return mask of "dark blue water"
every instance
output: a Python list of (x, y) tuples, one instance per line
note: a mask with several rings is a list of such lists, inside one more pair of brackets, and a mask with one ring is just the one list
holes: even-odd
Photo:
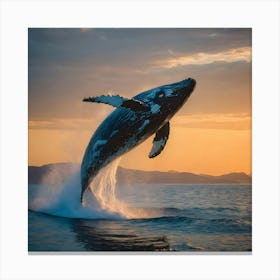
[[(43, 213), (29, 210), (29, 220), (28, 243), (29, 251), (200, 251), (204, 252), (215, 251), (251, 251), (252, 232), (251, 189), (251, 185), (128, 185), (116, 187), (116, 196), (127, 203), (127, 208), (134, 213), (140, 213), (138, 218), (127, 218), (117, 215), (101, 214), (92, 219), (81, 218), (81, 215), (72, 215), (72, 218), (64, 218), (48, 214), (66, 213), (67, 209), (61, 212), (61, 208), (56, 207), (54, 212), (47, 210)], [(38, 185), (29, 185), (29, 196), (30, 202), (43, 186)], [(49, 190), (43, 194), (49, 198)]]

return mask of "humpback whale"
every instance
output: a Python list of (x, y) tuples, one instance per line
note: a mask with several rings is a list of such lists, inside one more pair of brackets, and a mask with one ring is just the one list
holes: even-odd
[(108, 104), (116, 108), (98, 127), (92, 137), (86, 149), (81, 166), (81, 201), (82, 203), (84, 193), (93, 179), (101, 169), (118, 157), (129, 151), (141, 143), (154, 134), (153, 145), (148, 158), (153, 158), (160, 154), (165, 146), (169, 136), (170, 126), (169, 121), (188, 99), (195, 87), (196, 82), (192, 77), (178, 82), (157, 87), (139, 94), (131, 98), (126, 98), (119, 95), (103, 95), (95, 97), (84, 98), (83, 102), (91, 102)]

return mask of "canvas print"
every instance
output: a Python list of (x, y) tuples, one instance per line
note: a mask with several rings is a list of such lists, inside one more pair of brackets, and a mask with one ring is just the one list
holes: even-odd
[(28, 252), (193, 252), (252, 252), (251, 104), (252, 93), (251, 84), (251, 50), (251, 28), (29, 28), (28, 34)]

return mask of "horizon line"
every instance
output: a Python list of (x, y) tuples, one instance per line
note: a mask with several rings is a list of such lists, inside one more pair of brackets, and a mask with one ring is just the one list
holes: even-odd
[[(124, 167), (120, 165), (119, 164), (118, 168), (120, 167), (124, 169), (139, 171), (148, 172), (154, 172), (173, 173), (189, 173), (197, 175), (216, 176), (216, 177), (224, 175), (240, 173), (246, 174), (248, 176), (252, 178), (252, 174), (244, 172), (245, 171), (233, 171), (226, 173), (224, 173), (217, 175), (202, 173), (196, 173), (189, 171), (185, 171), (169, 170), (165, 171), (161, 170), (147, 170), (130, 168)], [(60, 164), (81, 164), (78, 162), (56, 162), (52, 163), (47, 163), (39, 165), (29, 165), (29, 163), (28, 162), (28, 167), (42, 167), (47, 165)]]

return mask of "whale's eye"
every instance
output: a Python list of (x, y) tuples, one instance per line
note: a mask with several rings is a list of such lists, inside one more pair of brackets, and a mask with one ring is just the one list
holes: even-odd
[(157, 96), (160, 98), (164, 97), (164, 93), (162, 92)]

